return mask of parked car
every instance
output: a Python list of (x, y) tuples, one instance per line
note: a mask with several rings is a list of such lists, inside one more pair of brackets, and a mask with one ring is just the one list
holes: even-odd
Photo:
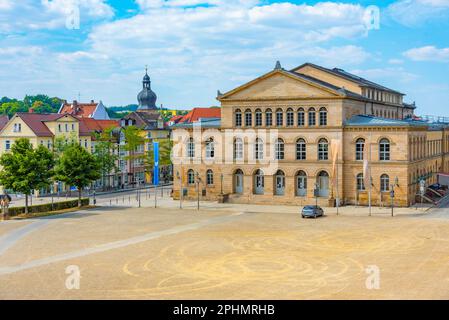
[(324, 211), (321, 207), (317, 206), (306, 206), (302, 209), (301, 216), (302, 214), (302, 218), (306, 218), (311, 217), (315, 218), (324, 216)]

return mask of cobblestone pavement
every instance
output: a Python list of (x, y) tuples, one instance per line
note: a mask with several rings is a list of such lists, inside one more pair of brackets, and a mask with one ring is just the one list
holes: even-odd
[[(387, 209), (374, 209), (372, 218), (367, 216), (367, 208), (342, 207), (338, 217), (333, 209), (326, 209), (327, 216), (320, 219), (300, 219), (298, 207), (241, 205), (201, 203), (201, 211), (195, 210), (196, 202), (185, 202), (183, 211), (179, 209), (179, 202), (163, 198), (158, 199), (158, 208), (150, 207), (155, 199), (150, 197), (141, 199), (141, 208), (136, 208), (137, 200), (107, 206), (113, 201), (104, 196), (98, 200), (106, 206), (84, 211), (39, 219), (0, 222), (0, 299), (287, 299), (449, 299), (449, 211), (444, 208), (427, 211), (412, 209), (398, 209), (394, 218)], [(69, 266), (74, 266), (80, 270), (80, 288), (69, 290), (66, 285), (73, 275)], [(378, 283), (380, 287), (376, 290), (372, 283)]]

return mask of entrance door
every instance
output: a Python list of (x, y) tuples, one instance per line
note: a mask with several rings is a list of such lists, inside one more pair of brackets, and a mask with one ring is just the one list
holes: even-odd
[(306, 196), (307, 194), (307, 178), (305, 174), (301, 174), (297, 175), (297, 191), (296, 195), (302, 197)]
[(276, 187), (275, 191), (276, 195), (284, 195), (285, 191), (285, 176), (280, 174), (277, 174), (275, 178)]
[(240, 194), (244, 193), (243, 192), (243, 173), (239, 172), (238, 171), (235, 175), (235, 193)]
[(328, 197), (329, 195), (329, 176), (326, 171), (325, 173), (324, 171), (319, 174), (318, 179), (319, 197)]
[(262, 171), (260, 170), (258, 170), (255, 175), (255, 182), (254, 180), (255, 188), (255, 194), (260, 194), (258, 195), (264, 194), (264, 175)]

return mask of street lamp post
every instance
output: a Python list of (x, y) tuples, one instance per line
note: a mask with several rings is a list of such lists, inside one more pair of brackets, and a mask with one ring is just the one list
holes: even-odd
[(179, 172), (178, 170), (176, 173), (178, 180), (179, 178), (180, 188), (180, 195), (179, 200), (180, 198), (179, 208), (182, 209), (182, 205), (183, 191), (182, 181), (182, 177)]
[(315, 185), (314, 196), (315, 196), (316, 208), (318, 205), (318, 195), (319, 189), (319, 185), (316, 181)]
[(395, 179), (395, 183), (393, 184), (391, 184), (390, 199), (391, 197), (391, 216), (394, 217), (394, 205), (395, 189), (394, 191), (395, 186), (399, 186), (399, 181), (397, 176)]
[(197, 172), (196, 171), (196, 175), (197, 191), (197, 210), (200, 210), (200, 181), (199, 173)]
[(221, 179), (221, 195), (223, 195), (223, 182), (224, 176), (222, 172), (220, 177)]

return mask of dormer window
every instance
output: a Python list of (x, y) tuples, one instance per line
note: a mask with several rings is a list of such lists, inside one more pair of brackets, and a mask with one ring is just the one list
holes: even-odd
[(21, 132), (21, 123), (16, 123), (15, 122), (13, 131), (16, 132)]

